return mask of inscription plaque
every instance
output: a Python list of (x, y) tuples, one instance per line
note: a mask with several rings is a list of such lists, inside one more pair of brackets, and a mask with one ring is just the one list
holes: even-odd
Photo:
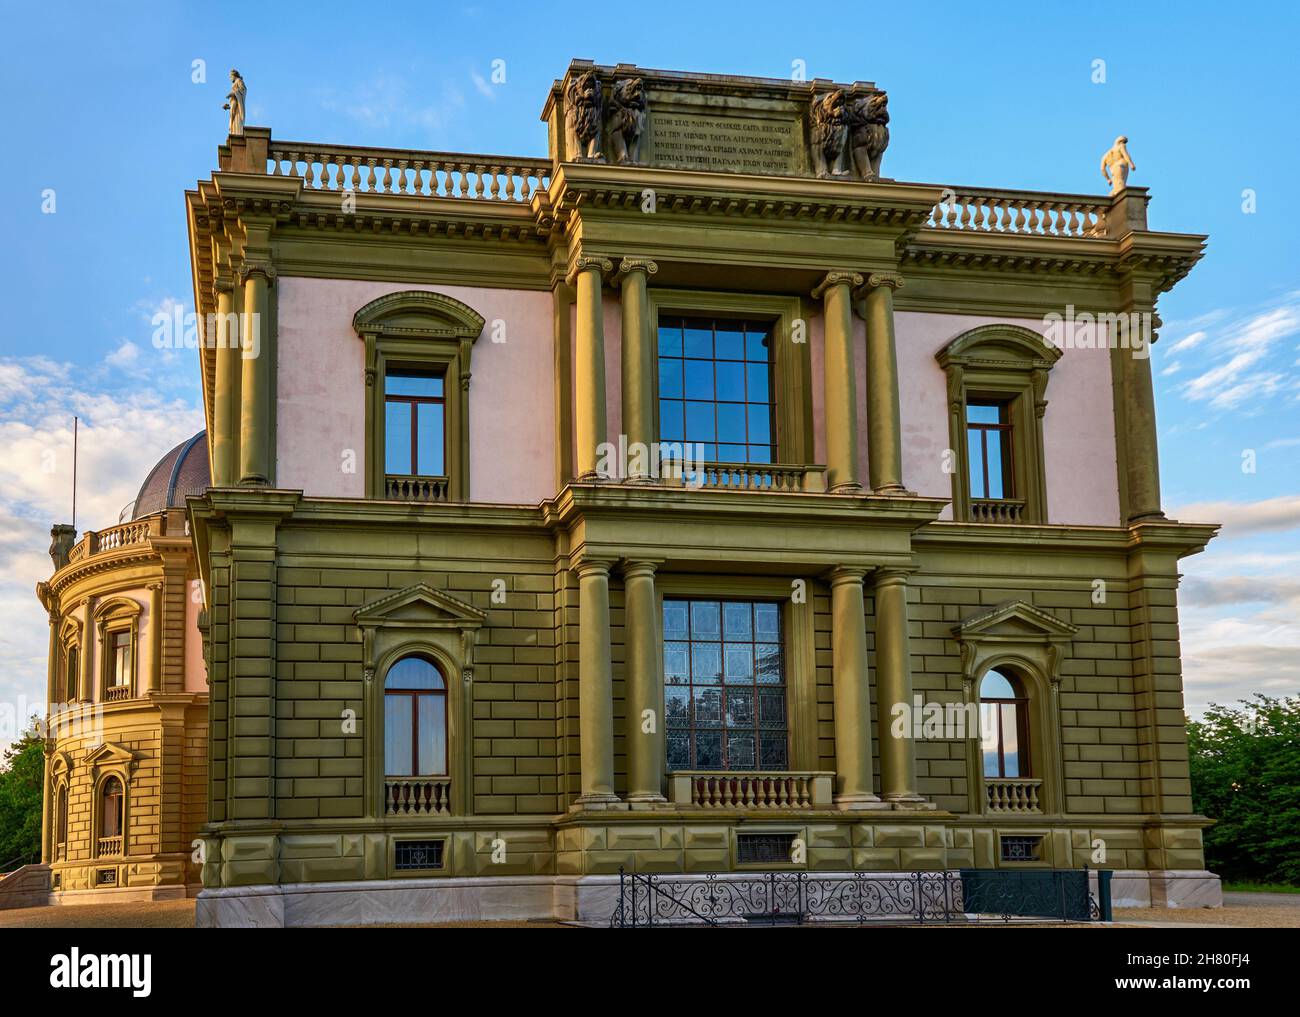
[(656, 112), (652, 104), (650, 119), (650, 159), (655, 164), (677, 168), (773, 175), (797, 175), (805, 172), (801, 128), (797, 121), (764, 117), (699, 114), (665, 110)]

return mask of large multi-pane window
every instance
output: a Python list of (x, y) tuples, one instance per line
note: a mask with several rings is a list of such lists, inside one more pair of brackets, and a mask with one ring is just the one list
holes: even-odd
[(737, 320), (664, 316), (659, 320), (658, 345), (659, 438), (664, 442), (700, 443), (705, 461), (748, 463), (772, 463), (775, 459), (772, 383), (772, 323)]
[(447, 730), (446, 685), (441, 672), (432, 662), (422, 656), (408, 656), (397, 661), (389, 670), (385, 680), (385, 775), (390, 776), (441, 776), (447, 773)]
[(429, 477), (445, 477), (445, 402), (444, 379), (440, 374), (424, 371), (389, 369), (385, 375), (385, 469), (388, 474)]
[(665, 598), (663, 608), (667, 762), (671, 769), (744, 771), (785, 769), (788, 764), (787, 712), (780, 610), (778, 603)]
[(1021, 692), (1018, 680), (997, 670), (990, 670), (980, 683), (980, 725), (984, 776), (992, 778), (1024, 778), (1029, 776), (1027, 700)]
[(989, 401), (968, 401), (966, 423), (971, 497), (983, 499), (1007, 499), (1016, 497), (1012, 476), (1012, 428), (1009, 402)]

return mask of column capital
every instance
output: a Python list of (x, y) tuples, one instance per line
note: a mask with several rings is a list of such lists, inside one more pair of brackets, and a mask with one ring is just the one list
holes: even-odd
[(918, 571), (915, 567), (887, 566), (881, 566), (873, 571), (873, 584), (877, 587), (892, 585), (906, 584), (909, 576)]
[(869, 272), (864, 281), (860, 284), (859, 293), (864, 296), (870, 291), (882, 287), (887, 287), (892, 290), (901, 289), (904, 285), (904, 280), (901, 274), (891, 271)]
[(247, 260), (240, 265), (237, 271), (240, 282), (246, 282), (255, 274), (260, 273), (264, 278), (269, 286), (274, 285), (277, 274), (275, 267), (269, 261), (255, 260)]
[(583, 273), (592, 270), (599, 272), (602, 277), (613, 270), (613, 263), (608, 258), (579, 255), (573, 259), (565, 275), (565, 282), (570, 285), (576, 285), (577, 279)]
[(839, 565), (833, 568), (829, 573), (829, 577), (832, 588), (847, 583), (862, 583), (868, 571), (865, 567)]
[(617, 271), (613, 280), (615, 284), (621, 284), (634, 273), (639, 272), (643, 273), (647, 278), (657, 273), (658, 269), (657, 263), (649, 258), (639, 257), (625, 257), (620, 260)]
[(836, 286), (845, 285), (851, 287), (857, 287), (863, 284), (863, 277), (860, 273), (838, 270), (833, 270), (828, 272), (822, 280), (813, 289), (811, 295), (813, 299), (820, 299), (826, 291)]
[(621, 568), (624, 579), (643, 577), (653, 579), (659, 566), (663, 564), (663, 559), (647, 558), (628, 558), (623, 560)]
[(584, 578), (590, 575), (602, 576), (607, 578), (614, 564), (614, 559), (599, 557), (586, 554), (582, 554), (575, 557), (571, 563), (571, 568), (578, 573), (580, 578)]

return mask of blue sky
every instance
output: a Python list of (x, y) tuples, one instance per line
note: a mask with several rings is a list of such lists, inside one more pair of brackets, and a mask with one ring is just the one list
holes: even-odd
[[(951, 4), (828, 9), (773, 3), (627, 5), (615, 15), (590, 6), (312, 4), (302, 7), (228, 2), (215, 4), (3, 4), (10, 49), (2, 66), (8, 156), (0, 162), (0, 253), (6, 312), (0, 330), (0, 608), (0, 745), (8, 740), (3, 717), (43, 698), (46, 625), (32, 588), (48, 571), (48, 524), (67, 517), (70, 417), (82, 416), (80, 525), (110, 525), (154, 460), (201, 425), (194, 353), (154, 350), (150, 320), (156, 309), (192, 303), (181, 192), (211, 171), (227, 123), (221, 105), (232, 65), (248, 80), (249, 120), (285, 139), (544, 156), (545, 130), (538, 118), (547, 88), (573, 56), (653, 67), (784, 77), (802, 60), (809, 77), (873, 81), (890, 91), (892, 140), (884, 170), (896, 179), (1102, 194), (1098, 158), (1124, 132), (1138, 168), (1131, 181), (1152, 189), (1152, 228), (1210, 234), (1207, 257), (1159, 306), (1165, 325), (1154, 353), (1165, 506), (1185, 518), (1223, 520), (1226, 529), (1211, 551), (1185, 562), (1183, 629), (1189, 706), (1300, 686), (1300, 293), (1294, 169), (1300, 162), (1294, 105), (1300, 86), (1293, 46), (1300, 19), (1293, 4), (1181, 4), (1162, 13), (1132, 4)], [(491, 84), (495, 60), (505, 61), (506, 82)], [(206, 83), (192, 81), (195, 60), (206, 61)], [(46, 190), (54, 191), (55, 212), (41, 211)], [(1254, 451), (1255, 471), (1242, 471), (1246, 450)]]

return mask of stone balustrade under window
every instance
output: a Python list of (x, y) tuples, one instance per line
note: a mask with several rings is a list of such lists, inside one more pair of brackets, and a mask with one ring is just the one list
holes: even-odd
[(448, 500), (449, 483), (448, 478), (390, 474), (386, 476), (385, 486), (386, 498), (390, 500), (426, 503), (444, 502)]
[(123, 841), (121, 835), (112, 837), (102, 837), (97, 840), (97, 856), (103, 858), (119, 857), (122, 853)]
[(386, 777), (384, 784), (384, 815), (389, 816), (414, 816), (449, 815), (451, 810), (450, 799), (451, 777)]
[(771, 493), (820, 493), (826, 490), (825, 467), (783, 464), (733, 463), (710, 463), (686, 469), (684, 477), (677, 462), (666, 462), (663, 467), (661, 483), (671, 486), (696, 487), (715, 490), (756, 491)]
[(1040, 794), (1042, 781), (1037, 779), (1023, 778), (986, 778), (984, 778), (987, 808), (988, 813), (1030, 813), (1037, 814), (1042, 812)]
[(668, 774), (670, 800), (674, 805), (723, 810), (782, 810), (831, 807), (834, 781), (834, 773), (815, 771), (741, 771), (731, 772), (678, 770)]
[(971, 522), (986, 523), (1020, 523), (1024, 520), (1025, 504), (1024, 500), (1006, 499), (971, 499), (969, 516)]

